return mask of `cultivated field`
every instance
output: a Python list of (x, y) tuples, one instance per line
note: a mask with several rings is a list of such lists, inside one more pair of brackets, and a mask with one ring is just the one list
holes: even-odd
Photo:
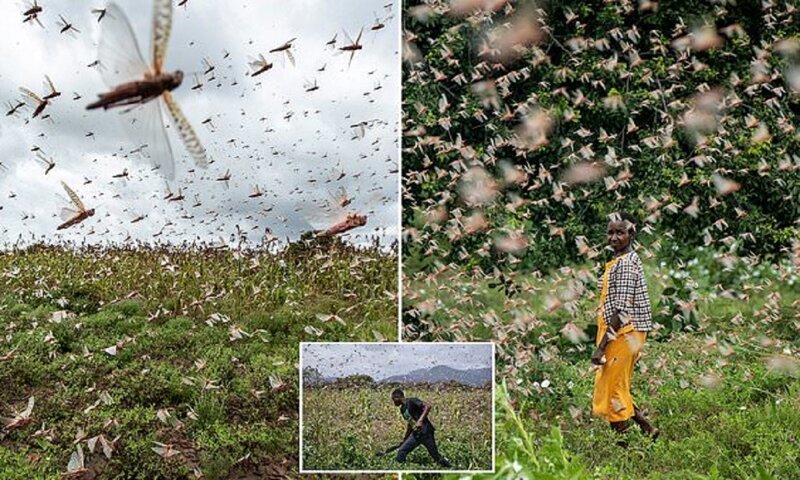
[[(305, 387), (303, 394), (303, 461), (305, 470), (439, 470), (423, 446), (417, 447), (408, 457), (405, 464), (396, 463), (393, 453), (379, 458), (376, 453), (402, 441), (406, 426), (396, 406), (391, 402), (390, 393), (397, 385), (373, 384), (338, 388), (330, 386), (322, 387)], [(416, 385), (403, 387), (406, 397), (417, 397), (434, 405), (429, 416), (436, 429), (435, 436), (439, 450), (453, 465), (456, 470), (491, 470), (492, 427), (491, 388), (470, 388), (458, 386)]]

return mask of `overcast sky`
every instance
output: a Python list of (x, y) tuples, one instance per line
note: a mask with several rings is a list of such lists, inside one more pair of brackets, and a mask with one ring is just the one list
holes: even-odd
[[(98, 57), (99, 24), (90, 9), (102, 6), (102, 1), (41, 0), (43, 26), (22, 22), (23, 2), (0, 2), (0, 26), (5, 38), (0, 44), (0, 97), (4, 105), (20, 100), (22, 85), (42, 96), (47, 93), (43, 81), (48, 74), (62, 95), (52, 100), (40, 117), (31, 120), (32, 109), (21, 110), (14, 116), (0, 116), (0, 244), (12, 242), (18, 238), (99, 242), (129, 239), (180, 242), (185, 240), (228, 241), (238, 225), (252, 241), (260, 241), (267, 227), (280, 238), (296, 238), (304, 231), (328, 226), (349, 210), (367, 214), (368, 224), (350, 233), (350, 241), (363, 241), (363, 236), (380, 234), (387, 243), (397, 237), (398, 126), (400, 102), (399, 21), (395, 4), (383, 29), (371, 31), (377, 17), (386, 19), (388, 0), (305, 1), (233, 1), (189, 0), (185, 7), (175, 7), (165, 70), (184, 70), (184, 82), (173, 94), (214, 161), (207, 170), (197, 169), (170, 124), (168, 135), (175, 156), (176, 179), (168, 184), (172, 193), (181, 189), (187, 199), (177, 202), (166, 201), (167, 184), (141, 154), (129, 153), (146, 141), (138, 140), (120, 111), (85, 110), (97, 94), (109, 90), (93, 63)], [(145, 61), (149, 63), (152, 7), (147, 1), (118, 0), (133, 25)], [(57, 232), (59, 210), (69, 204), (59, 182), (66, 181), (97, 214), (76, 227)], [(319, 208), (342, 186), (353, 200), (347, 208), (326, 212)], [(354, 39), (363, 26), (362, 46), (348, 70), (348, 54), (337, 50), (346, 43), (345, 30)], [(262, 53), (276, 66), (257, 77), (250, 77), (248, 59)], [(270, 51), (293, 37), (296, 67)], [(47, 174), (30, 149), (38, 145), (57, 165)], [(362, 138), (353, 139), (351, 124), (378, 119)], [(81, 32), (60, 33), (59, 14)], [(306, 93), (304, 83), (316, 80), (320, 89)], [(262, 198), (247, 198), (257, 184), (264, 193)], [(205, 76), (204, 57), (216, 68)], [(228, 169), (232, 173), (230, 182), (217, 181)], [(204, 86), (194, 91), (195, 72)], [(336, 34), (336, 49), (324, 46)], [(128, 178), (113, 178), (128, 168)], [(137, 217), (147, 215), (143, 221), (131, 223)]]
[(492, 349), (490, 343), (478, 344), (436, 343), (421, 342), (417, 343), (350, 344), (346, 343), (309, 343), (303, 345), (302, 366), (315, 368), (325, 377), (340, 377), (357, 374), (365, 374), (379, 380), (392, 375), (405, 374), (417, 369), (428, 368), (436, 366), (447, 366), (462, 370), (481, 368), (492, 368)]

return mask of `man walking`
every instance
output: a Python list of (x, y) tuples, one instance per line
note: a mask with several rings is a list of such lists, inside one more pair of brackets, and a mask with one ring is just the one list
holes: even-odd
[(392, 391), (392, 400), (395, 405), (400, 407), (400, 412), (407, 424), (405, 437), (397, 452), (395, 459), (400, 463), (404, 463), (408, 454), (420, 444), (424, 445), (427, 450), (436, 463), (444, 468), (453, 466), (438, 452), (434, 436), (434, 427), (428, 418), (432, 405), (414, 397), (406, 398), (403, 391), (399, 388)]

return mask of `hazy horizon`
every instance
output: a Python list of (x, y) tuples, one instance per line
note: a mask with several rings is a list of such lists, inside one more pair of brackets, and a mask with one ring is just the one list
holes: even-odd
[(316, 368), (324, 378), (340, 378), (358, 374), (367, 375), (379, 381), (392, 376), (406, 374), (419, 369), (425, 369), (437, 366), (445, 366), (459, 370), (469, 370), (492, 367), (492, 344), (410, 343), (401, 342), (396, 344), (357, 344), (335, 343), (330, 344), (316, 343), (303, 345), (303, 361), (302, 368)]

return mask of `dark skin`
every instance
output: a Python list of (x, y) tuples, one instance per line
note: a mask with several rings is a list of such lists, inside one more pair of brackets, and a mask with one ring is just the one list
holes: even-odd
[[(423, 411), (416, 423), (416, 428), (422, 428), (423, 423), (432, 407), (432, 405), (428, 403), (423, 403)], [(404, 395), (393, 395), (392, 398), (393, 403), (397, 406), (401, 406), (405, 401)], [(407, 427), (406, 432), (404, 436), (404, 440), (410, 436), (414, 430), (410, 424)]]
[[(624, 219), (619, 221), (609, 221), (607, 228), (607, 241), (614, 251), (615, 258), (628, 253), (631, 249), (631, 245), (634, 239), (634, 234)], [(637, 425), (647, 434), (651, 435), (655, 440), (661, 432), (651, 424), (649, 422), (642, 411), (634, 405), (634, 415), (632, 418)], [(607, 331), (591, 358), (592, 365), (601, 366), (604, 362), (605, 350), (611, 339)], [(618, 330), (622, 325), (618, 312), (614, 312), (608, 319), (610, 324), (614, 331)], [(610, 423), (611, 428), (618, 432), (622, 433), (626, 432), (629, 426), (628, 421)], [(625, 446), (622, 442), (620, 445)]]

